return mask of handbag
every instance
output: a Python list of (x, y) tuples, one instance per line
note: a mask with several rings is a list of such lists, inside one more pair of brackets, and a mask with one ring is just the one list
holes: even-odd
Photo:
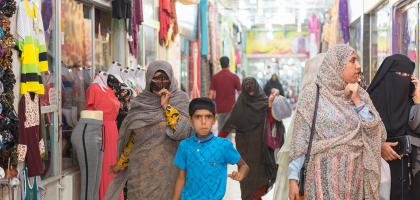
[(389, 142), (398, 142), (397, 146), (393, 147), (393, 148), (397, 154), (398, 153), (400, 155), (410, 155), (412, 151), (411, 138), (411, 136), (409, 135), (402, 135), (404, 136), (400, 136), (389, 138), (386, 140)]
[(304, 194), (304, 189), (306, 173), (306, 168), (308, 163), (310, 159), (310, 155), (312, 146), (313, 139), (315, 131), (315, 127), (317, 115), (318, 106), (319, 102), (319, 86), (317, 85), (316, 84), (317, 90), (316, 100), (315, 107), (312, 121), (310, 137), (307, 151), (305, 155), (305, 159), (302, 167), (300, 173), (299, 189), (299, 193), (302, 197)]
[(283, 144), (284, 140), (284, 136), (285, 128), (282, 122), (277, 121), (272, 125), (274, 126), (270, 126), (270, 124), (267, 119), (266, 126), (266, 138), (267, 146), (273, 150), (280, 148)]
[(272, 110), (272, 114), (274, 118), (278, 121), (288, 118), (292, 115), (292, 108), (285, 97), (280, 95), (278, 96), (276, 96), (273, 102)]

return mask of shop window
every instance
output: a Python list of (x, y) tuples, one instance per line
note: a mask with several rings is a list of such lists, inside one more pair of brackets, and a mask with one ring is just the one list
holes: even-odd
[(143, 0), (143, 15), (145, 19), (152, 20), (157, 20), (157, 11), (158, 7), (156, 6), (155, 5), (155, 0)]
[(386, 5), (378, 10), (377, 12), (372, 14), (371, 19), (371, 66), (370, 72), (372, 79), (377, 71), (380, 65), (385, 58), (391, 54), (391, 10), (389, 5)]
[(138, 38), (144, 38), (144, 45), (140, 45), (139, 58), (139, 63), (141, 63), (145, 66), (146, 66), (151, 62), (157, 59), (157, 40), (158, 42), (157, 35), (157, 30), (152, 27), (146, 25), (142, 25), (141, 28), (140, 34), (143, 34)]
[(181, 77), (180, 81), (181, 89), (186, 92), (188, 93), (189, 92), (188, 83), (188, 73), (189, 55), (189, 40), (184, 38), (185, 37), (181, 37)]
[(93, 58), (92, 51), (92, 28), (91, 7), (73, 0), (61, 0), (62, 17), (61, 26), (62, 27), (64, 44), (61, 46), (62, 50), (61, 70), (62, 88), (62, 122), (62, 168), (65, 170), (77, 166), (76, 157), (72, 148), (71, 141), (71, 134), (73, 129), (77, 124), (80, 111), (84, 109), (85, 105), (85, 96), (88, 85), (91, 83), (91, 70)]
[(418, 19), (418, 9), (417, 5), (410, 8), (405, 12), (403, 13), (402, 17), (404, 28), (402, 32), (401, 43), (402, 45), (401, 49), (401, 53), (407, 56), (414, 62), (416, 62), (417, 54), (416, 56), (417, 48), (416, 44), (417, 40), (417, 37), (416, 30)]
[(362, 51), (361, 40), (361, 20), (360, 18), (358, 19), (350, 25), (350, 46), (354, 48), (359, 56), (361, 56)]
[(111, 24), (112, 18), (111, 13), (95, 8), (95, 64), (96, 70), (105, 70), (111, 65), (112, 61), (111, 38)]
[(57, 136), (54, 132), (55, 117), (58, 111), (56, 93), (57, 95), (56, 78), (57, 78), (56, 63), (57, 55), (56, 48), (58, 44), (56, 37), (55, 37), (57, 29), (55, 22), (56, 18), (55, 13), (54, 4), (52, 0), (41, 0), (41, 11), (43, 22), (46, 43), (48, 51), (47, 51), (48, 59), (49, 73), (43, 73), (42, 76), (43, 82), (45, 86), (45, 94), (40, 97), (41, 111), (43, 113), (41, 116), (41, 125), (40, 125), (46, 151), (42, 158), (44, 163), (45, 169), (43, 175), (43, 179), (57, 175), (57, 172), (55, 167), (56, 155), (56, 145), (55, 141)]

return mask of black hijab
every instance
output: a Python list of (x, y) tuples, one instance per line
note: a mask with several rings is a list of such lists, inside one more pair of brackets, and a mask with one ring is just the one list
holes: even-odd
[[(264, 87), (264, 91), (267, 96), (269, 96), (271, 93), (271, 89), (275, 88), (279, 90), (279, 94), (283, 96), (284, 96), (284, 93), (283, 88), (279, 80), (278, 79), (277, 75), (273, 74), (271, 78), (266, 84)], [(277, 77), (277, 79), (274, 78)]]
[[(249, 77), (243, 80), (242, 85), (242, 92), (239, 96), (237, 101), (233, 109), (230, 117), (223, 128), (224, 132), (230, 130), (233, 128), (240, 132), (247, 132), (251, 131), (256, 128), (263, 123), (267, 114), (268, 103), (268, 99), (259, 85), (255, 78)], [(253, 81), (255, 88), (254, 95), (250, 96), (247, 91), (245, 83), (249, 81)]]
[(369, 93), (374, 105), (379, 113), (386, 128), (388, 137), (400, 136), (408, 133), (409, 131), (408, 122), (410, 109), (413, 103), (411, 95), (414, 90), (414, 86), (411, 82), (411, 77), (405, 77), (397, 74), (394, 72), (399, 72), (412, 74), (415, 68), (415, 63), (405, 56), (400, 54), (396, 54), (386, 58), (381, 65), (372, 82), (367, 91)]

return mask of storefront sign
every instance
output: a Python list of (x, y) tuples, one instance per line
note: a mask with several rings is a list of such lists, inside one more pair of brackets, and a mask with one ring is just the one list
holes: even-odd
[(256, 54), (259, 55), (286, 55), (308, 53), (305, 40), (307, 33), (299, 33), (293, 30), (289, 31), (275, 31), (271, 32), (263, 31), (252, 31), (248, 32), (247, 37), (247, 44), (246, 53), (251, 56)]

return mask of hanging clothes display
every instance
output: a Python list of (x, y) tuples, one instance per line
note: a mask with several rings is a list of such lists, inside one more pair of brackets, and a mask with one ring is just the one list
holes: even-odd
[(18, 132), (18, 119), (14, 105), (14, 87), (16, 83), (16, 78), (13, 72), (12, 65), (13, 62), (11, 49), (15, 46), (14, 42), (15, 38), (10, 32), (10, 19), (14, 14), (16, 10), (16, 1), (12, 0), (5, 0), (0, 2), (0, 12), (1, 10), (0, 19), (1, 20), (0, 27), (0, 38), (2, 42), (0, 44), (0, 168), (6, 169), (5, 176), (14, 176), (9, 172), (13, 172), (17, 163), (16, 156), (13, 156), (15, 152)]
[(92, 62), (91, 47), (92, 49), (91, 40), (91, 32), (92, 34), (90, 19), (84, 19), (83, 4), (72, 0), (61, 0), (61, 7), (62, 12), (61, 24), (62, 32), (64, 32), (63, 43), (62, 48), (62, 61), (65, 65), (70, 67), (91, 66)]
[[(101, 180), (99, 190), (99, 200), (102, 200), (104, 197), (108, 186), (116, 175), (109, 172), (111, 166), (113, 166), (117, 161), (117, 146), (118, 132), (116, 120), (120, 109), (121, 105), (113, 90), (109, 85), (109, 81), (108, 79), (110, 75), (114, 76), (122, 84), (122, 80), (119, 71), (119, 69), (115, 68), (115, 65), (112, 65), (107, 73), (109, 74), (108, 77), (98, 76), (95, 80), (89, 87), (87, 91), (86, 98), (86, 110), (99, 111), (103, 111), (103, 125), (104, 129), (103, 140), (103, 145), (104, 150), (103, 154), (102, 169)], [(123, 197), (121, 194), (121, 200)]]
[(311, 57), (315, 56), (318, 52), (319, 40), (319, 36), (321, 25), (320, 21), (316, 15), (314, 14), (309, 18), (308, 22), (309, 40), (309, 49), (310, 57)]
[(208, 47), (209, 49), (208, 40), (208, 16), (207, 12), (208, 8), (208, 1), (206, 0), (201, 0), (200, 3), (199, 15), (200, 17), (200, 31), (201, 49), (201, 54), (204, 58), (205, 57), (208, 55)]
[(322, 38), (325, 43), (325, 46), (323, 43), (323, 52), (328, 50), (329, 47), (332, 47), (342, 42), (343, 41), (341, 37), (342, 33), (340, 26), (339, 13), (339, 1), (341, 0), (334, 0), (332, 6), (329, 11), (329, 18), (327, 18), (326, 23), (324, 26), (323, 30), (323, 34)]
[(38, 94), (44, 94), (44, 86), (41, 77), (41, 72), (44, 72), (48, 71), (48, 65), (44, 31), (41, 12), (39, 7), (33, 1), (23, 0), (18, 4), (17, 17), (17, 24), (16, 31), (19, 49), (22, 53), (21, 60), (22, 69), (21, 70), (21, 79), (20, 90), (21, 94), (25, 94), (29, 92), (34, 92)]
[(42, 200), (40, 188), (41, 183), (41, 179), (40, 176), (35, 177), (31, 178), (28, 175), (28, 169), (25, 167), (20, 173), (18, 177), (20, 181), (20, 184), (18, 188), (18, 195), (17, 199), (20, 200)]
[(220, 56), (219, 38), (218, 25), (218, 18), (217, 5), (212, 3), (209, 3), (209, 26), (210, 38), (213, 38), (210, 40), (210, 44), (211, 62), (213, 67), (211, 71), (215, 72), (220, 70), (220, 65), (218, 64)]
[(143, 15), (142, 0), (134, 0), (133, 3), (133, 13), (131, 23), (131, 29), (130, 34), (132, 38), (133, 39), (129, 41), (130, 51), (130, 52), (133, 56), (137, 58), (138, 56), (139, 36), (139, 28), (143, 21)]
[(25, 162), (28, 168), (28, 177), (40, 176), (42, 175), (44, 168), (41, 156), (45, 149), (40, 126), (40, 105), (39, 98), (38, 94), (32, 93), (27, 93), (22, 96), (19, 103), (19, 128), (18, 145), (17, 149), (18, 153), (18, 160), (21, 162)]
[(176, 0), (160, 0), (159, 7), (159, 19), (160, 23), (159, 36), (159, 41), (160, 45), (164, 46), (168, 46), (171, 40), (173, 41), (178, 33), (178, 28), (176, 16), (176, 7), (175, 9)]
[(349, 25), (348, 10), (348, 1), (346, 0), (340, 0), (339, 5), (339, 16), (340, 26), (341, 24), (342, 37), (344, 41), (344, 43), (348, 43), (350, 39)]

